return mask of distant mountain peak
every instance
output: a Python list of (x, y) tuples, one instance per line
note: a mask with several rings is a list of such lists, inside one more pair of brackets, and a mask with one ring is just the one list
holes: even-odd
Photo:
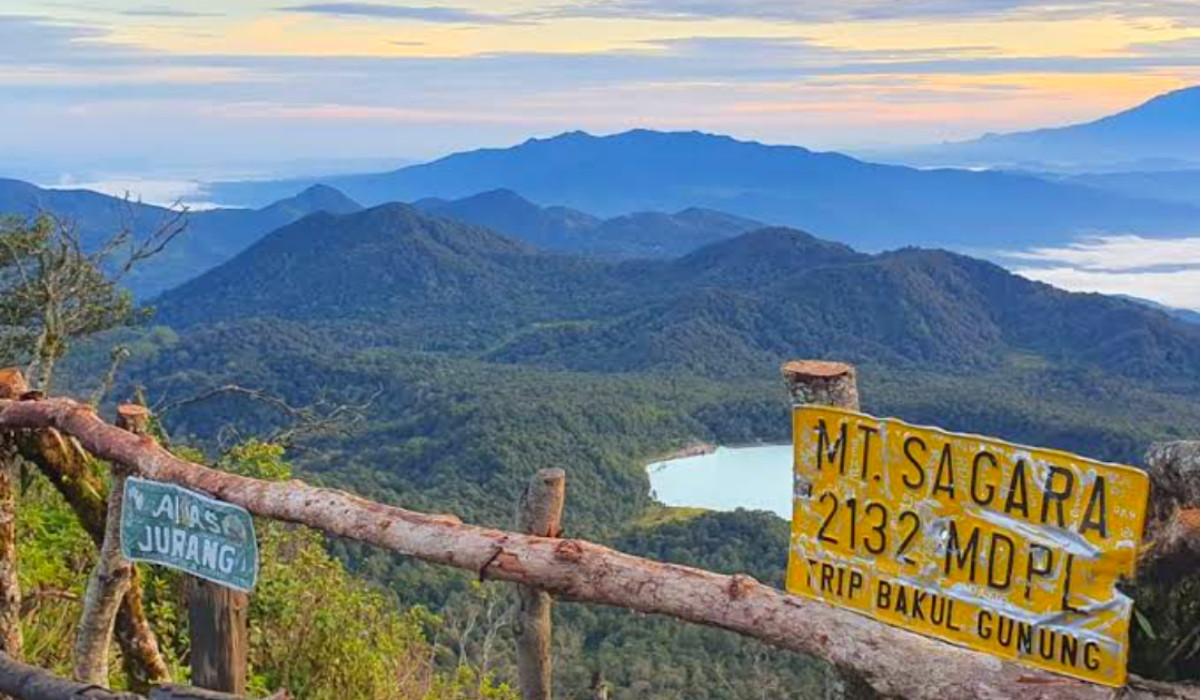
[(1200, 86), (1193, 86), (1158, 95), (1130, 108), (1091, 121), (1028, 131), (985, 135), (975, 140), (946, 144), (919, 151), (909, 160), (926, 165), (943, 163), (1034, 168), (1071, 171), (1086, 170), (1108, 171), (1133, 169), (1139, 163), (1167, 160), (1200, 164)]
[(362, 209), (361, 205), (334, 187), (319, 183), (310, 186), (290, 198), (276, 202), (273, 206), (297, 207), (311, 212), (322, 211), (327, 211), (334, 214), (351, 213)]

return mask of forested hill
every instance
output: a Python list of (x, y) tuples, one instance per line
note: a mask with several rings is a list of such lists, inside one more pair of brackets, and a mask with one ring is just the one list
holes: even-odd
[(762, 226), (760, 222), (713, 210), (691, 207), (672, 214), (657, 212), (640, 212), (602, 219), (580, 211), (560, 206), (542, 207), (527, 200), (511, 190), (498, 189), (451, 201), (435, 198), (424, 199), (414, 203), (415, 207), (430, 214), (488, 227), (501, 233), (527, 241), (542, 249), (563, 252), (585, 253), (613, 257), (669, 257), (683, 254), (700, 247)]
[[(259, 209), (216, 209), (187, 212), (181, 221), (187, 225), (182, 233), (161, 253), (135, 269), (125, 283), (136, 296), (144, 299), (173, 287), (231, 258), (267, 232), (318, 211), (326, 211), (341, 214), (359, 210), (361, 206), (333, 188), (315, 185)], [(175, 218), (178, 213), (170, 209), (87, 190), (42, 188), (20, 180), (0, 179), (0, 214), (24, 217), (46, 212), (58, 216), (66, 225), (75, 226), (85, 246), (96, 246), (124, 228), (142, 237)]]
[(331, 324), (356, 320), (382, 324), (371, 333), (413, 350), (451, 346), (487, 360), (594, 371), (684, 370), (714, 376), (769, 373), (780, 360), (796, 356), (836, 356), (847, 360), (916, 368), (995, 369), (1016, 361), (1094, 368), (1118, 376), (1162, 381), (1200, 376), (1200, 329), (1146, 306), (1122, 299), (1064, 292), (1014, 275), (990, 263), (942, 251), (913, 249), (870, 255), (787, 228), (762, 228), (670, 261), (601, 262), (540, 252), (489, 230), (425, 215), (407, 205), (391, 204), (344, 216), (317, 214), (272, 233), (232, 261), (163, 296), (157, 304), (162, 322), (182, 327), (255, 316)]

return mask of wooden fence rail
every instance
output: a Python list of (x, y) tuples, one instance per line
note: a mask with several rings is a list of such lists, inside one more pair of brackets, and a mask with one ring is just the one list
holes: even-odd
[[(22, 700), (246, 700), (238, 696), (181, 685), (159, 685), (150, 690), (149, 697), (129, 692), (113, 691), (90, 684), (61, 678), (44, 669), (20, 662), (0, 652), (0, 693)], [(285, 692), (271, 696), (268, 700), (291, 700)]]
[[(299, 481), (269, 482), (218, 471), (174, 456), (148, 437), (135, 435), (105, 423), (88, 407), (68, 399), (0, 400), (0, 430), (58, 430), (71, 436), (98, 458), (125, 465), (133, 474), (198, 490), (242, 507), (259, 516), (301, 524), (431, 562), (460, 568), (488, 577), (535, 587), (562, 599), (621, 607), (731, 630), (786, 649), (817, 656), (858, 677), (884, 696), (929, 700), (953, 698), (1110, 699), (1115, 690), (1026, 668), (879, 623), (860, 615), (782, 593), (743, 575), (724, 576), (703, 570), (644, 559), (581, 540), (549, 538), (469, 525), (452, 516), (425, 514), (374, 502), (340, 491), (313, 487)], [(1119, 697), (1135, 699), (1164, 698), (1200, 698), (1200, 689), (1187, 685), (1155, 683), (1135, 678)]]

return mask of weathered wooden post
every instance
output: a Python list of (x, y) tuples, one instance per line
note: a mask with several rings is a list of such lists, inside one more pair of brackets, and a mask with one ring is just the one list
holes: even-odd
[[(19, 585), (16, 540), (16, 492), (19, 479), (17, 446), (10, 432), (0, 432), (0, 650), (11, 657), (20, 659), (22, 653), (23, 641), (20, 625), (21, 594)], [(0, 398), (16, 399), (30, 389), (23, 375), (17, 368), (0, 369)]]
[[(192, 683), (200, 688), (236, 694), (245, 694), (248, 671), (248, 594), (191, 576), (185, 578), (188, 601), (191, 654)], [(149, 435), (150, 412), (143, 407), (127, 403), (119, 409), (119, 426), (138, 435)]]
[[(549, 593), (534, 587), (517, 584), (519, 601), (517, 621), (518, 669), (523, 700), (551, 700), (552, 674), (552, 598)], [(542, 537), (558, 537), (561, 532), (561, 518), (565, 495), (565, 472), (561, 469), (544, 469), (536, 474), (521, 497), (516, 516), (516, 531)]]
[(205, 580), (189, 576), (189, 616), (192, 645), (191, 657), (192, 681), (197, 686), (228, 693), (245, 694), (248, 669), (248, 594)]
[[(856, 371), (853, 365), (839, 362), (814, 360), (799, 360), (785, 363), (780, 370), (787, 384), (793, 405), (823, 405), (855, 411), (861, 410)], [(830, 666), (825, 673), (827, 692), (830, 696), (849, 698), (873, 698), (877, 696), (866, 681), (845, 669), (840, 669)], [(794, 487), (795, 493), (811, 493), (811, 484), (797, 476)]]
[[(119, 609), (133, 580), (133, 565), (121, 556), (120, 540), (122, 511), (127, 468), (114, 462), (111, 466), (111, 474), (103, 539), (100, 545), (96, 567), (88, 583), (75, 648), (74, 678), (79, 681), (102, 686), (107, 685), (108, 673), (108, 652)], [(124, 404), (118, 407), (117, 427), (139, 435), (146, 435), (150, 412), (144, 407), (133, 404)]]

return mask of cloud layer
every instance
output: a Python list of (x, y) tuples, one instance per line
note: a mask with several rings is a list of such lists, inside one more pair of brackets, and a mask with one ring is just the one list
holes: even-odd
[(507, 17), (451, 7), (437, 6), (408, 6), (358, 2), (328, 2), (297, 5), (280, 8), (281, 11), (349, 17), (360, 17), (396, 20), (410, 20), (424, 22), (456, 24), (502, 24), (512, 22)]
[(1173, 239), (1150, 239), (1129, 235), (1085, 239), (1068, 246), (1011, 253), (1004, 256), (1016, 261), (1015, 270), (1018, 274), (1070, 290), (1134, 296), (1178, 308), (1200, 311), (1200, 237)]

